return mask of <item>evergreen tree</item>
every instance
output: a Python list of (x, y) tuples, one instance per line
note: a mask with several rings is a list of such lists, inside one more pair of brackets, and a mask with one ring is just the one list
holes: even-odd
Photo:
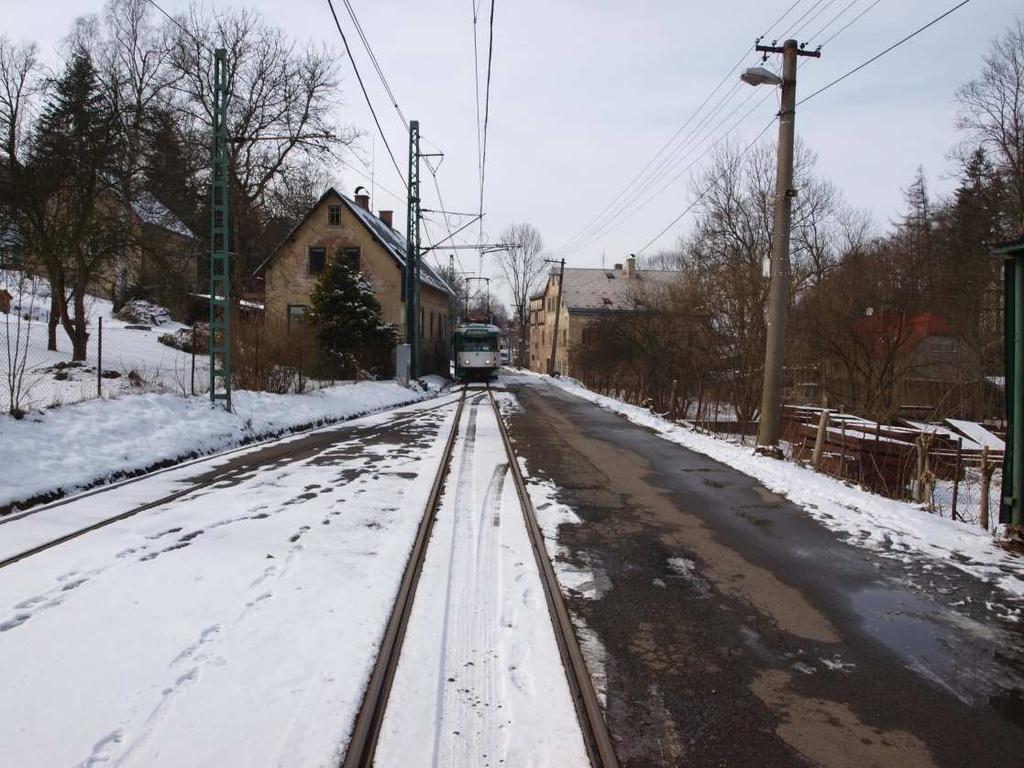
[(29, 213), (25, 249), (42, 262), (51, 285), (50, 349), (56, 349), (56, 329), (59, 322), (72, 342), (73, 360), (85, 360), (88, 337), (85, 298), (88, 287), (118, 251), (126, 236), (126, 219), (111, 195), (118, 147), (108, 102), (102, 94), (93, 62), (87, 50), (75, 49), (62, 75), (51, 83), (52, 96), (41, 115), (25, 171), (29, 193), (24, 205)]
[(367, 281), (341, 260), (333, 260), (324, 271), (311, 297), (314, 327), (320, 346), (347, 369), (362, 367), (379, 368), (385, 366), (396, 341), (394, 327), (382, 321), (380, 305)]

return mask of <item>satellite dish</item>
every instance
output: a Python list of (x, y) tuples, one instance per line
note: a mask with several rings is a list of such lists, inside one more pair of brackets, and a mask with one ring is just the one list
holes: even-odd
[(740, 80), (750, 85), (772, 85), (776, 86), (782, 84), (782, 79), (775, 73), (763, 67), (752, 67), (747, 69), (741, 74)]

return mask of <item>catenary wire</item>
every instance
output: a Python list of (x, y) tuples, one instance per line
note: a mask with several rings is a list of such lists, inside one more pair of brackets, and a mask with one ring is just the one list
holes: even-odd
[(480, 165), (480, 207), (479, 214), (483, 215), (483, 207), (485, 184), (487, 149), (489, 118), (489, 108), (494, 36), (494, 20), (495, 0), (491, 0), (489, 22), (489, 35), (487, 69), (485, 84), (484, 114), (481, 158)]
[(378, 131), (383, 141), (388, 154), (403, 185), (408, 189), (408, 184), (391, 148), (366, 89), (363, 79), (360, 73), (337, 15), (332, 0), (327, 0), (334, 21), (357, 78), (359, 84)]
[(397, 99), (388, 82), (357, 17), (350, 1), (351, 0), (343, 0), (350, 17), (374, 68), (375, 69), (392, 105), (395, 109), (407, 131), (409, 128), (409, 124), (398, 103)]

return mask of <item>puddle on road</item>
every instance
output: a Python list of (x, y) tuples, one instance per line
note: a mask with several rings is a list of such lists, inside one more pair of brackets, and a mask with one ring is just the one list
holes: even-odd
[(865, 631), (903, 659), (909, 667), (970, 705), (987, 703), (1010, 721), (1024, 725), (1024, 669), (1018, 661), (984, 649), (991, 644), (994, 650), (1004, 638), (982, 636), (986, 628), (966, 626), (961, 616), (947, 616), (934, 605), (905, 592), (873, 587), (850, 595), (852, 606), (861, 617)]

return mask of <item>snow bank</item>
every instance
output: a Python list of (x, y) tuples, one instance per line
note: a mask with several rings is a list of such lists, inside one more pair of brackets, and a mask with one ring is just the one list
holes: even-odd
[(771, 491), (782, 494), (803, 507), (814, 518), (830, 529), (846, 535), (849, 543), (879, 551), (881, 555), (911, 562), (924, 554), (993, 584), (1014, 596), (1024, 596), (1024, 560), (1001, 548), (987, 531), (930, 514), (916, 505), (885, 498), (799, 465), (754, 454), (751, 449), (726, 442), (669, 421), (646, 410), (593, 392), (574, 380), (563, 377), (557, 378), (522, 372), (524, 380), (542, 380), (624, 416), (633, 423), (650, 428), (666, 439), (708, 456), (757, 479)]
[(94, 400), (32, 414), (20, 420), (0, 415), (0, 467), (4, 467), (0, 485), (0, 507), (52, 495), (62, 495), (81, 488), (154, 467), (162, 463), (213, 452), (304, 427), (346, 419), (424, 399), (439, 390), (445, 380), (429, 376), (426, 389), (407, 389), (392, 381), (348, 383), (302, 395), (282, 395), (241, 391), (233, 392), (234, 414), (212, 406), (206, 398), (187, 398), (166, 394), (147, 394), (111, 400)]

